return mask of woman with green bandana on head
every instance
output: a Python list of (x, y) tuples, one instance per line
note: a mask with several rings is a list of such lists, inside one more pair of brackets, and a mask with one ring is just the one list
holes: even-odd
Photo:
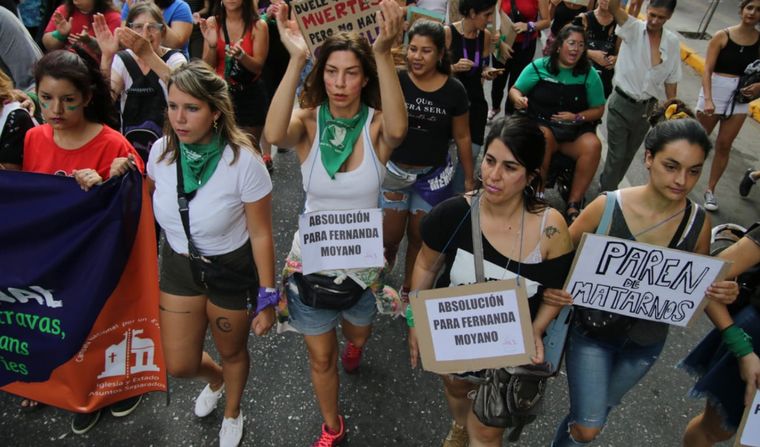
[[(302, 36), (287, 27), (287, 5), (278, 5), (276, 16), (281, 39), (290, 54), (289, 65), (270, 106), (264, 131), (265, 138), (279, 147), (294, 147), (299, 159), (306, 196), (305, 211), (376, 209), (387, 162), (392, 152), (404, 139), (407, 128), (406, 107), (390, 50), (403, 28), (401, 10), (394, 0), (382, 0), (377, 18), (380, 33), (372, 46), (359, 34), (340, 33), (331, 37), (321, 46), (313, 69), (306, 80), (299, 109), (292, 110), (300, 73), (307, 59), (308, 48)], [(304, 335), (309, 357), (312, 381), (323, 420), (321, 433), (314, 445), (325, 447), (337, 445), (345, 439), (345, 425), (338, 407), (338, 344), (335, 327), (342, 321), (342, 331), (348, 341), (341, 357), (344, 369), (350, 373), (358, 369), (364, 344), (369, 337), (376, 306), (373, 288), (378, 282), (381, 268), (347, 269), (318, 272), (336, 289), (350, 283), (360, 289), (350, 294), (351, 306), (340, 309), (316, 308), (303, 298), (316, 289), (301, 280), (314, 275), (302, 275), (301, 245), (297, 232), (285, 268), (287, 301), (291, 325)]]
[[(204, 417), (213, 413), (222, 394), (226, 390), (224, 417), (219, 435), (219, 446), (237, 446), (243, 435), (244, 419), (240, 405), (249, 370), (247, 343), (249, 330), (258, 335), (264, 335), (274, 323), (278, 295), (274, 287), (274, 249), (271, 220), (271, 181), (261, 158), (250, 146), (250, 141), (236, 125), (227, 84), (202, 61), (193, 61), (173, 71), (168, 82), (168, 106), (165, 136), (156, 142), (150, 152), (147, 170), (150, 184), (155, 187), (153, 206), (157, 221), (165, 231), (166, 239), (161, 246), (161, 262), (159, 275), (161, 332), (167, 369), (173, 377), (200, 378), (207, 383), (195, 402), (195, 416)], [(210, 330), (222, 362), (217, 364), (203, 349), (207, 326)]]

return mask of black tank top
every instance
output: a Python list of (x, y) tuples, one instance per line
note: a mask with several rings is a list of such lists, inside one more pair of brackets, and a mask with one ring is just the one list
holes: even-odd
[(584, 14), (587, 25), (587, 41), (588, 49), (593, 50), (600, 50), (612, 55), (616, 54), (616, 38), (615, 31), (616, 23), (614, 19), (606, 26), (599, 23), (593, 11), (590, 11)]
[(465, 38), (452, 23), (450, 27), (452, 35), (450, 50), (452, 62), (456, 63), (460, 58), (466, 58), (474, 62), (473, 69), (467, 72), (460, 72), (454, 74), (463, 84), (467, 92), (470, 103), (469, 119), (472, 143), (483, 145), (484, 139), (488, 108), (481, 80), (482, 69), (485, 65), (484, 48), (485, 32), (479, 32), (478, 36), (473, 39)]
[(553, 21), (551, 27), (551, 33), (556, 36), (563, 27), (570, 22), (579, 14), (587, 11), (587, 7), (583, 6), (577, 9), (572, 9), (567, 6), (563, 0), (556, 6)]
[(714, 72), (739, 76), (743, 74), (746, 67), (760, 57), (760, 37), (751, 45), (745, 46), (735, 43), (731, 38), (728, 30), (723, 30), (728, 37), (728, 41), (725, 47), (719, 53), (714, 68)]

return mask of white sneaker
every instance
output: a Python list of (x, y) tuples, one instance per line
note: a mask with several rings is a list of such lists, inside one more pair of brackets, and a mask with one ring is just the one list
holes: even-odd
[(244, 423), (244, 418), (241, 410), (237, 418), (224, 418), (222, 424), (219, 434), (219, 447), (237, 447), (241, 440), (242, 439)]
[(717, 200), (714, 195), (712, 191), (708, 190), (704, 194), (704, 208), (709, 211), (717, 211), (719, 207), (718, 206)]
[(220, 398), (224, 390), (224, 383), (217, 391), (213, 391), (208, 383), (196, 399), (194, 412), (197, 417), (206, 417), (215, 409)]

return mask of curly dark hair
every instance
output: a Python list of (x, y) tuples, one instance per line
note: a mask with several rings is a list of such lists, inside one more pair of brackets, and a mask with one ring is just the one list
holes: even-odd
[(561, 29), (552, 43), (550, 47), (550, 53), (547, 71), (554, 75), (559, 74), (559, 55), (560, 49), (564, 43), (572, 34), (577, 33), (583, 36), (584, 44), (584, 49), (577, 62), (572, 70), (574, 76), (578, 76), (586, 74), (592, 68), (587, 55), (587, 48), (585, 45), (587, 39), (585, 28), (572, 24), (568, 24)]

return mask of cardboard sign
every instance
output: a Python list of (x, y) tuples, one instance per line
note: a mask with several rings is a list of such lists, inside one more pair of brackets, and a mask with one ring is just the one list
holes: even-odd
[(574, 304), (628, 316), (680, 326), (688, 326), (697, 316), (705, 304), (704, 297), (707, 286), (722, 278), (728, 263), (716, 258), (619, 238), (587, 233), (583, 237), (576, 253), (571, 272), (563, 288), (573, 296)]
[(303, 214), (299, 218), (299, 234), (304, 275), (325, 270), (383, 267), (384, 263), (382, 219), (382, 209), (370, 209), (327, 211), (319, 211)]
[(356, 32), (368, 38), (371, 43), (378, 37), (380, 30), (375, 14), (379, 9), (380, 0), (298, 0), (290, 3), (297, 22), (310, 51), (316, 56), (319, 48), (329, 36), (342, 32)]
[(528, 364), (535, 351), (529, 307), (523, 281), (507, 280), (422, 291), (412, 298), (411, 303), (413, 309), (423, 369), (437, 373), (454, 373)]
[[(502, 11), (499, 12), (500, 18), (500, 35), (506, 39), (502, 42), (499, 37), (498, 41), (498, 45), (502, 46), (504, 45), (512, 47), (516, 39), (517, 34), (512, 21), (507, 14)], [(507, 51), (501, 46), (496, 53), (500, 62), (505, 63), (507, 59)]]
[[(430, 20), (439, 23), (443, 24), (445, 20), (445, 15), (432, 11), (414, 6), (409, 6), (407, 9), (407, 17), (406, 19), (408, 31), (416, 21), (422, 19)], [(404, 43), (408, 44), (409, 40), (408, 33), (405, 33)]]
[(748, 407), (745, 410), (740, 427), (737, 433), (735, 446), (740, 447), (760, 447), (760, 389), (755, 394), (752, 404)]

